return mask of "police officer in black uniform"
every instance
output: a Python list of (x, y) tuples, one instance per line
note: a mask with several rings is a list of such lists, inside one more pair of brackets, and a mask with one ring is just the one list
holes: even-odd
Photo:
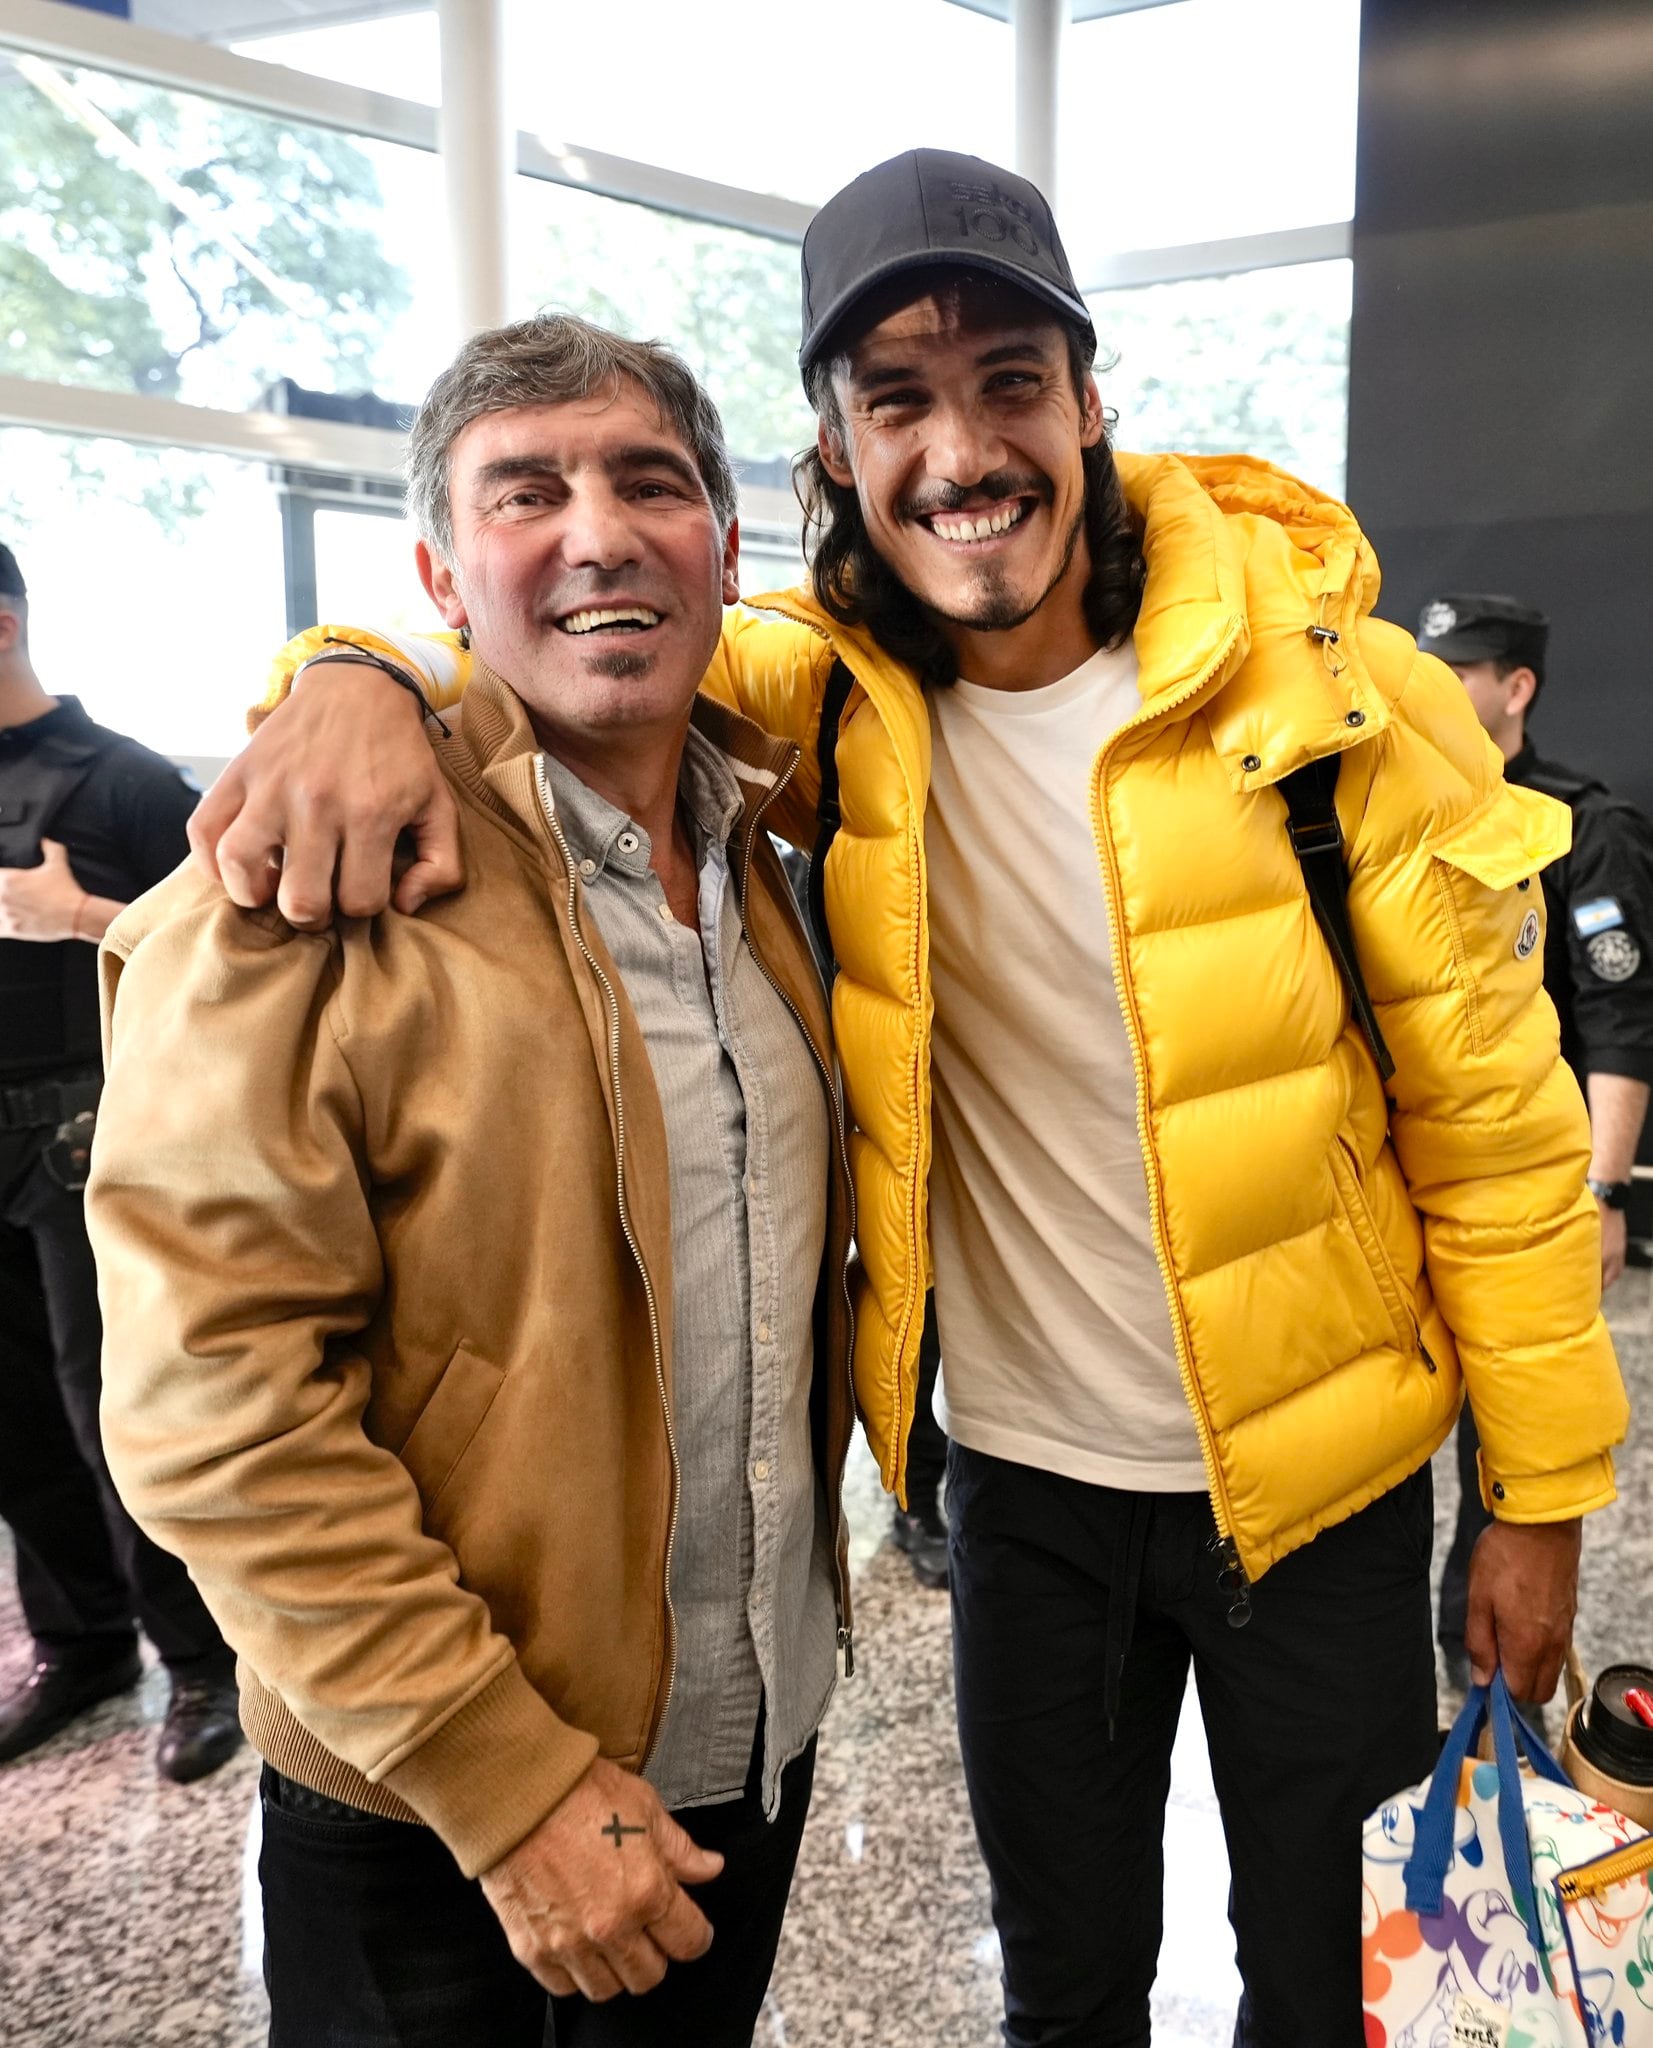
[(101, 1079), (96, 943), (122, 906), (169, 874), (188, 853), (185, 826), (196, 796), (170, 762), (89, 719), (75, 699), (49, 696), (29, 661), (27, 592), (14, 555), (0, 544), (0, 1514), (15, 1536), (18, 1595), (36, 1648), (29, 1676), (0, 1706), (0, 1764), (30, 1751), (93, 1704), (133, 1687), (141, 1676), (135, 1624), (141, 1623), (170, 1672), (171, 1698), (156, 1757), (162, 1773), (182, 1783), (212, 1771), (240, 1746), (233, 1658), (183, 1566), (140, 1532), (111, 1484), (99, 1433), (101, 1325), (82, 1195)]
[[(1631, 1174), (1653, 1081), (1653, 828), (1633, 805), (1613, 796), (1600, 782), (1540, 757), (1528, 743), (1526, 727), (1544, 680), (1549, 622), (1541, 612), (1496, 594), (1449, 594), (1433, 599), (1421, 613), (1417, 645), (1455, 668), (1484, 728), (1505, 757), (1506, 779), (1567, 802), (1573, 818), (1573, 849), (1541, 873), (1546, 915), (1544, 982), (1560, 1016), (1561, 1047), (1588, 1100), (1592, 1137), (1590, 1180), (1602, 1217), (1604, 1286), (1623, 1272)], [(1467, 1406), (1460, 1421), (1458, 1447), (1462, 1493), (1458, 1524), (1443, 1579), (1439, 1634), (1449, 1679), (1460, 1689), (1470, 1676), (1464, 1645), (1469, 1555), (1490, 1518), (1482, 1503), (1476, 1461), (1478, 1438)]]

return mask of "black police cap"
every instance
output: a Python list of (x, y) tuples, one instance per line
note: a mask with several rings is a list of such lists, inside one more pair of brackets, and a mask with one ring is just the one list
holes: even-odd
[(1043, 195), (1029, 181), (973, 156), (921, 148), (893, 158), (854, 180), (817, 211), (805, 235), (802, 254), (803, 293), (801, 367), (807, 372), (841, 331), (846, 316), (869, 291), (904, 272), (947, 267), (983, 272), (1021, 287), (1083, 333), (1094, 353), (1096, 336)]
[(1417, 639), (1418, 648), (1449, 663), (1471, 663), (1493, 660), (1541, 668), (1545, 657), (1550, 622), (1542, 612), (1501, 594), (1446, 594), (1431, 599), (1420, 612)]
[(27, 593), (25, 581), (15, 556), (9, 547), (0, 542), (0, 596), (25, 597)]

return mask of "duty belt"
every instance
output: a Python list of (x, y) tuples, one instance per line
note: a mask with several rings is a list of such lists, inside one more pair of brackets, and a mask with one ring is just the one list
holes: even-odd
[(60, 1126), (84, 1112), (96, 1109), (102, 1089), (102, 1079), (94, 1077), (70, 1082), (47, 1081), (36, 1085), (0, 1088), (0, 1130)]

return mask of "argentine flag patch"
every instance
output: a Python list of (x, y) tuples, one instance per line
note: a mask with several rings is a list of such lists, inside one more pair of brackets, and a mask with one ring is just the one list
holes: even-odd
[(1625, 921), (1620, 903), (1616, 898), (1607, 896), (1574, 906), (1571, 914), (1579, 937), (1589, 938), (1599, 933), (1622, 927)]

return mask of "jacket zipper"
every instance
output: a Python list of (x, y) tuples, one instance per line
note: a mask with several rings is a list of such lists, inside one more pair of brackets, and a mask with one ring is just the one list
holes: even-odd
[(1653, 1871), (1653, 1836), (1644, 1836), (1590, 1863), (1561, 1874), (1555, 1880), (1557, 1894), (1566, 1903), (1574, 1903), (1583, 1898), (1595, 1896), (1627, 1880)]
[[(747, 928), (748, 949), (760, 972), (792, 1016), (820, 1072), (832, 1110), (838, 1138), (840, 1167), (848, 1199), (849, 1234), (853, 1242), (857, 1220), (853, 1179), (850, 1172), (845, 1122), (838, 1087), (798, 1008), (769, 969)], [(835, 1477), (835, 1510), (834, 1571), (837, 1584), (839, 1619), (837, 1642), (844, 1659), (844, 1678), (855, 1676), (852, 1600), (837, 1538), (842, 1529), (842, 1466)], [(798, 765), (799, 755), (795, 748), (785, 770), (754, 808), (745, 842), (740, 899), (742, 923), (746, 929), (746, 906), (757, 834), (766, 811), (787, 787)], [(854, 1309), (846, 1267), (840, 1272), (839, 1281), (846, 1309), (848, 1341), (844, 1361), (852, 1416), (855, 1407), (851, 1363), (855, 1324)]]
[(642, 1768), (646, 1770), (657, 1749), (675, 1683), (677, 1652), (677, 1622), (671, 1594), (671, 1573), (680, 1507), (680, 1472), (676, 1441), (665, 1378), (658, 1306), (653, 1283), (633, 1228), (626, 1187), (624, 1114), (621, 1088), (619, 1007), (611, 982), (588, 945), (578, 916), (577, 869), (558, 820), (542, 756), (536, 753), (534, 766), (536, 788), (547, 824), (563, 860), (568, 882), (568, 916), (578, 947), (603, 993), (608, 1019), (608, 1050), (615, 1114), (615, 1154), (618, 1209), (624, 1235), (642, 1280), (651, 1334), (654, 1368), (666, 1434), (671, 1476), (671, 1499), (663, 1575), (663, 1597), (667, 1620), (668, 1654), (665, 1687)]
[(1198, 694), (1227, 660), (1240, 634), (1237, 620), (1213, 660), (1187, 688), (1127, 721), (1104, 746), (1091, 776), (1092, 834), (1103, 857), (1106, 906), (1115, 985), (1132, 1050), (1140, 1147), (1149, 1191), (1154, 1246), (1169, 1309), (1178, 1364), (1186, 1401), (1195, 1421), (1217, 1533), (1215, 1548), (1223, 1561), (1218, 1583), (1229, 1598), (1228, 1622), (1235, 1629), (1250, 1620), (1250, 1581), (1240, 1558), (1216, 1456), (1211, 1427), (1193, 1369), (1185, 1316), (1172, 1272), (1166, 1236), (1163, 1189), (1157, 1160), (1150, 1141), (1145, 1061), (1141, 1027), (1123, 956), (1118, 874), (1113, 845), (1103, 817), (1102, 789), (1110, 756), (1129, 734), (1163, 717)]

